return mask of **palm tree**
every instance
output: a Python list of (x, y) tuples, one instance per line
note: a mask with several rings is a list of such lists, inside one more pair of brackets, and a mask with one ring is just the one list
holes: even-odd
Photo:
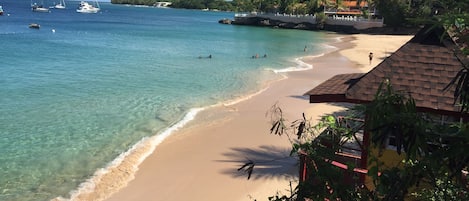
[(322, 8), (330, 2), (327, 0), (310, 0), (312, 1), (308, 1), (308, 6), (314, 11), (318, 11), (322, 9), (320, 8)]
[(345, 8), (345, 7), (343, 3), (343, 0), (335, 0), (333, 4), (333, 7), (338, 10), (346, 9)]
[[(357, 0), (357, 6), (359, 6), (361, 11), (362, 11), (363, 15), (363, 17), (369, 18), (371, 17), (370, 13), (370, 9), (373, 8), (374, 10), (375, 5), (374, 0)], [(362, 8), (362, 2), (365, 2), (366, 7), (367, 5), (367, 10), (364, 10), (363, 6)], [(375, 13), (375, 11), (372, 12)]]

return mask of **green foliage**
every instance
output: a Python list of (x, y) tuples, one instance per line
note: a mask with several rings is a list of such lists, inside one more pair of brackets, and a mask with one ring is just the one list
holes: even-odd
[(407, 23), (406, 19), (408, 15), (407, 10), (408, 6), (407, 4), (408, 0), (376, 0), (376, 6), (380, 13), (384, 18), (384, 23), (389, 26), (393, 27), (397, 27), (401, 26), (406, 23)]
[[(340, 152), (348, 140), (355, 139), (355, 134), (363, 128), (363, 122), (357, 121), (356, 118), (357, 113), (350, 113), (350, 116), (344, 117), (328, 116), (324, 116), (318, 124), (313, 127), (303, 114), (303, 118), (295, 121), (290, 126), (286, 126), (287, 124), (282, 111), (277, 105), (274, 105), (268, 114), (270, 115), (272, 124), (271, 133), (278, 135), (285, 135), (296, 134), (296, 141), (289, 137), (292, 144), (291, 156), (303, 155), (307, 157), (307, 161), (308, 177), (313, 179), (309, 179), (304, 182), (299, 183), (294, 192), (290, 196), (280, 195), (276, 195), (269, 198), (269, 200), (281, 201), (294, 200), (301, 197), (307, 197), (316, 200), (331, 199), (360, 200), (368, 193), (366, 189), (346, 184), (342, 182), (345, 174), (353, 174), (352, 169), (346, 170), (334, 166), (330, 163), (337, 158), (336, 152)], [(248, 161), (240, 169), (248, 167), (253, 161)]]
[[(323, 10), (325, 5), (330, 2), (327, 0), (234, 0), (230, 1), (220, 0), (170, 0), (172, 3), (171, 7), (175, 8), (198, 9), (215, 9), (225, 11), (248, 12), (257, 12), (274, 13), (305, 14), (315, 13)], [(148, 5), (151, 6), (160, 0), (111, 0), (111, 3), (118, 4)]]
[[(390, 133), (395, 136), (398, 147), (398, 152), (401, 148), (406, 154), (406, 159), (397, 167), (383, 169), (378, 156), (371, 156), (370, 163), (370, 174), (373, 178), (376, 189), (373, 195), (384, 200), (401, 200), (409, 196), (415, 196), (424, 200), (454, 200), (463, 200), (467, 195), (467, 182), (462, 179), (462, 172), (469, 167), (469, 158), (466, 153), (469, 149), (469, 132), (467, 132), (467, 124), (442, 124), (432, 121), (427, 115), (417, 112), (411, 97), (400, 95), (393, 90), (389, 83), (384, 83), (386, 87), (380, 87), (376, 97), (367, 110), (367, 117), (368, 129), (372, 135), (372, 142), (382, 144), (382, 139), (389, 138)], [(376, 146), (381, 151), (385, 146)], [(376, 175), (377, 171), (381, 171), (381, 176)], [(434, 193), (429, 195), (428, 191)]]
[[(232, 3), (233, 2), (229, 2), (222, 0), (172, 0), (168, 1), (172, 3), (171, 7), (175, 8), (198, 9), (205, 9), (207, 8), (212, 9), (216, 9), (226, 11), (231, 11), (235, 10), (235, 8)], [(111, 3), (116, 4), (125, 4), (140, 5), (144, 5), (153, 6), (155, 3), (161, 1), (159, 0), (111, 0)]]
[(116, 4), (124, 4), (141, 5), (146, 5), (151, 6), (155, 4), (155, 3), (159, 1), (157, 0), (111, 0), (111, 3)]
[[(465, 24), (467, 27), (468, 19), (467, 12), (463, 9), (458, 8), (469, 8), (469, 0), (441, 0), (437, 1), (431, 0), (358, 0), (358, 6), (362, 1), (366, 1), (370, 7), (376, 6), (388, 26), (397, 27), (407, 25), (418, 25), (426, 23), (429, 21), (454, 24), (457, 20), (459, 24)], [(170, 0), (172, 3), (171, 7), (176, 8), (199, 9), (214, 9), (226, 11), (245, 12), (283, 13), (296, 14), (302, 14), (323, 13), (324, 7), (343, 9), (343, 0), (337, 0), (333, 1), (327, 0), (234, 0), (230, 1), (220, 0)], [(111, 3), (118, 4), (153, 5), (159, 0), (111, 0)], [(468, 54), (469, 49), (465, 47), (464, 51)], [(369, 10), (361, 9), (366, 14)], [(468, 41), (467, 36), (465, 41)]]
[(372, 134), (373, 132), (372, 139), (373, 144), (380, 147), (385, 145), (387, 140), (392, 137), (395, 138), (398, 154), (405, 150), (406, 156), (412, 158), (422, 156), (422, 151), (426, 150), (426, 140), (425, 136), (427, 136), (425, 125), (418, 116), (414, 100), (404, 94), (396, 93), (388, 81), (385, 82), (381, 84), (374, 99), (367, 107), (367, 128)]
[(456, 88), (454, 93), (455, 101), (459, 101), (460, 106), (461, 108), (461, 112), (468, 112), (469, 110), (469, 69), (467, 68), (462, 68), (458, 73), (451, 83), (448, 84), (447, 88), (455, 84)]
[(469, 0), (452, 1), (446, 0), (442, 0), (438, 8), (440, 8), (434, 12), (442, 12), (441, 15), (434, 16), (428, 20), (432, 25), (444, 27), (447, 31), (448, 35), (454, 40), (459, 48), (455, 50), (455, 54), (464, 66), (452, 81), (447, 87), (456, 86), (456, 89), (454, 93), (455, 99), (460, 105), (462, 113), (467, 113), (469, 110), (469, 38), (469, 13), (467, 9), (460, 9), (469, 7)]
[[(373, 101), (361, 108), (353, 108), (355, 113), (345, 118), (340, 118), (333, 116), (325, 116), (318, 125), (312, 127), (305, 118), (295, 121), (291, 127), (287, 127), (280, 108), (274, 107), (275, 112), (271, 133), (282, 135), (289, 132), (291, 128), (299, 139), (293, 142), (291, 154), (295, 157), (298, 153), (308, 157), (308, 180), (300, 183), (291, 196), (273, 196), (268, 200), (291, 200), (299, 198), (310, 198), (314, 200), (330, 199), (349, 200), (401, 200), (412, 197), (418, 200), (469, 200), (467, 176), (461, 173), (468, 171), (469, 163), (469, 124), (465, 123), (443, 124), (433, 121), (428, 115), (417, 112), (414, 100), (407, 94), (394, 91), (389, 81), (385, 81), (380, 87)], [(404, 0), (376, 0), (370, 3), (376, 5), (385, 19), (386, 24), (392, 26), (401, 26), (410, 22), (420, 24), (432, 24), (445, 27), (460, 49), (455, 52), (463, 62), (469, 53), (469, 17), (468, 10), (463, 8), (469, 8), (469, 0), (452, 1), (448, 0), (435, 1), (425, 0), (408, 1)], [(367, 123), (365, 130), (371, 133), (371, 140), (378, 150), (383, 150), (386, 141), (391, 137), (395, 138), (398, 154), (405, 153), (405, 158), (398, 166), (385, 169), (378, 156), (369, 157), (368, 175), (372, 177), (376, 190), (369, 191), (361, 186), (344, 185), (342, 179), (347, 172), (330, 164), (335, 157), (335, 153), (341, 150), (346, 141), (354, 138), (354, 133), (361, 129), (360, 124), (353, 124), (344, 123), (343, 119), (353, 120), (359, 116), (366, 117)], [(459, 100), (462, 107), (461, 113), (467, 113), (469, 109), (469, 67), (465, 66), (450, 85), (455, 84), (456, 90), (455, 97)], [(313, 10), (318, 9), (318, 1), (310, 1), (306, 3), (295, 0), (278, 1), (275, 7), (278, 11), (300, 12), (297, 5), (306, 5), (306, 9)]]
[(252, 1), (240, 0), (233, 0), (232, 3), (235, 8), (236, 11), (247, 12), (256, 11), (257, 9), (255, 8), (257, 8), (253, 3)]
[(327, 17), (323, 12), (320, 12), (315, 14), (316, 16), (316, 18), (317, 26), (322, 29), (324, 27)]
[(208, 9), (229, 10), (233, 10), (234, 8), (232, 3), (221, 0), (173, 0), (172, 3), (171, 7), (175, 8), (196, 9)]
[(427, 201), (438, 201), (443, 200), (448, 201), (452, 201), (469, 200), (469, 195), (467, 191), (467, 189), (460, 187), (462, 186), (457, 185), (452, 181), (445, 178), (435, 178), (436, 182), (435, 183), (437, 187), (435, 188), (425, 188), (421, 190), (423, 191), (412, 193), (412, 196), (416, 197), (418, 200)]
[[(299, 183), (290, 196), (278, 195), (270, 197), (269, 200), (280, 201), (287, 201), (308, 198), (314, 200), (403, 200), (409, 198), (420, 200), (468, 200), (469, 196), (467, 176), (462, 173), (468, 171), (469, 162), (469, 124), (462, 124), (458, 122), (451, 124), (442, 124), (432, 119), (429, 115), (417, 112), (412, 97), (394, 91), (390, 83), (386, 80), (379, 88), (374, 100), (370, 103), (350, 110), (346, 116), (341, 117), (330, 115), (324, 116), (318, 124), (312, 126), (305, 117), (293, 122), (289, 128), (282, 114), (282, 110), (276, 106), (272, 107), (271, 116), (274, 130), (273, 134), (286, 135), (293, 133), (298, 136), (296, 140), (292, 140), (292, 156), (304, 157), (307, 168), (307, 180)], [(395, 167), (385, 167), (379, 156), (369, 155), (368, 176), (372, 177), (375, 188), (372, 192), (364, 186), (344, 183), (343, 178), (347, 175), (353, 174), (353, 165), (349, 164), (349, 168), (345, 170), (331, 164), (332, 160), (337, 160), (337, 153), (344, 149), (347, 141), (356, 139), (356, 133), (363, 129), (370, 133), (373, 144), (378, 144), (377, 148), (381, 150), (385, 149), (383, 141), (393, 135), (398, 143), (399, 150), (406, 154), (405, 159)], [(246, 169), (249, 177), (256, 161), (250, 161), (239, 169)], [(358, 119), (367, 116), (367, 127)]]

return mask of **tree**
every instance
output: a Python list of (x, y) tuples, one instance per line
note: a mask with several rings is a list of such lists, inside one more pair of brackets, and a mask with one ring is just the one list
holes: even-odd
[(384, 17), (384, 23), (389, 26), (393, 27), (397, 27), (401, 26), (406, 23), (407, 23), (407, 15), (408, 17), (406, 10), (408, 8), (407, 1), (405, 0), (376, 0), (375, 2), (380, 14)]
[[(308, 179), (300, 183), (294, 192), (289, 196), (278, 196), (276, 200), (295, 200), (299, 198), (309, 198), (315, 200), (401, 200), (412, 197), (421, 200), (469, 200), (469, 194), (468, 183), (463, 172), (468, 171), (469, 163), (469, 123), (442, 124), (434, 121), (429, 115), (417, 112), (414, 101), (409, 95), (399, 93), (393, 90), (391, 83), (384, 81), (377, 93), (375, 98), (371, 103), (353, 108), (346, 117), (330, 116), (325, 116), (317, 126), (311, 126), (305, 118), (293, 122), (289, 127), (283, 118), (281, 109), (277, 108), (273, 110), (277, 117), (272, 125), (271, 133), (279, 135), (297, 135), (298, 140), (293, 143), (292, 157), (299, 153), (307, 158)], [(376, 149), (383, 150), (386, 139), (395, 138), (398, 153), (405, 156), (403, 161), (397, 166), (383, 169), (379, 156), (372, 156), (370, 160), (368, 176), (372, 177), (376, 188), (372, 190), (354, 183), (343, 183), (344, 176), (352, 174), (353, 165), (349, 164), (350, 169), (344, 170), (333, 165), (330, 162), (337, 160), (337, 153), (346, 148), (347, 143), (356, 138), (355, 134), (363, 128), (371, 134), (371, 140)], [(256, 161), (249, 161), (250, 171), (255, 167)], [(367, 116), (365, 128), (363, 122), (356, 120)]]
[(469, 112), (469, 40), (469, 13), (467, 9), (462, 8), (469, 8), (469, 0), (452, 1), (450, 0), (443, 0), (436, 3), (433, 9), (435, 14), (428, 18), (427, 17), (427, 22), (436, 26), (442, 26), (446, 28), (448, 34), (455, 42), (458, 47), (455, 51), (455, 55), (463, 62), (464, 66), (454, 79), (448, 86), (456, 84), (456, 90), (454, 95), (461, 106), (461, 112)]
[[(371, 8), (375, 8), (375, 4), (373, 0), (357, 0), (357, 6), (359, 6), (361, 11), (362, 11), (363, 15), (361, 15), (365, 18), (370, 18), (370, 14), (369, 16), (370, 10)], [(366, 9), (362, 7), (362, 3), (365, 2), (367, 4), (367, 8)]]
[(330, 1), (324, 0), (311, 0), (306, 2), (307, 3), (307, 7), (309, 11), (309, 13), (313, 13), (322, 12), (324, 10), (324, 6)]
[[(398, 153), (405, 153), (405, 158), (400, 167), (396, 167), (382, 171), (381, 176), (377, 176), (376, 172), (380, 164), (377, 158), (371, 160), (375, 162), (372, 168), (376, 171), (370, 171), (370, 176), (374, 177), (376, 188), (373, 199), (380, 198), (384, 200), (399, 200), (413, 196), (425, 200), (467, 200), (469, 195), (468, 184), (463, 173), (469, 166), (469, 159), (467, 155), (469, 140), (468, 124), (457, 123), (443, 125), (434, 121), (426, 114), (418, 113), (415, 108), (415, 104), (412, 98), (395, 92), (389, 83), (385, 83), (386, 87), (379, 90), (374, 101), (367, 106), (367, 117), (368, 129), (372, 134), (372, 140), (379, 150), (383, 148), (384, 139), (393, 136), (397, 144)], [(386, 113), (386, 115), (378, 117)]]
[(236, 9), (236, 11), (242, 11), (246, 12), (257, 11), (257, 7), (250, 1), (246, 0), (233, 0), (233, 5)]
[[(292, 151), (293, 157), (299, 152), (309, 159), (308, 168), (312, 174), (305, 182), (301, 182), (290, 196), (274, 196), (269, 200), (295, 200), (299, 198), (311, 198), (315, 200), (329, 199), (350, 200), (401, 200), (411, 197), (418, 200), (469, 200), (469, 185), (467, 178), (469, 167), (469, 122), (456, 122), (449, 124), (442, 124), (433, 120), (430, 115), (417, 112), (414, 100), (409, 95), (396, 92), (389, 81), (384, 80), (372, 102), (361, 107), (353, 108), (350, 116), (341, 118), (334, 116), (325, 116), (317, 126), (310, 126), (305, 118), (293, 122), (291, 127), (287, 127), (279, 109), (274, 110), (278, 117), (274, 122), (271, 132), (280, 135), (291, 132), (289, 135), (297, 135), (299, 140), (294, 142)], [(361, 186), (347, 185), (343, 186), (339, 181), (344, 175), (344, 171), (331, 165), (329, 161), (334, 160), (336, 152), (344, 148), (344, 142), (352, 139), (356, 130), (363, 127), (358, 124), (352, 126), (343, 119), (354, 120), (360, 117), (366, 117), (367, 126), (362, 128), (371, 133), (372, 144), (379, 150), (383, 150), (385, 141), (391, 137), (395, 139), (397, 152), (404, 155), (404, 159), (398, 166), (385, 169), (381, 169), (382, 163), (377, 156), (371, 157), (368, 175), (373, 178), (375, 188), (370, 190)], [(448, 86), (456, 85), (455, 99), (462, 105), (461, 113), (469, 112), (469, 69), (468, 65), (469, 19), (468, 9), (469, 5), (469, 0), (453, 1), (446, 0), (437, 2), (419, 1), (401, 2), (385, 12), (389, 12), (395, 9), (402, 11), (420, 5), (429, 5), (431, 9), (430, 15), (419, 19), (421, 23), (445, 27), (449, 35), (458, 45), (454, 52), (462, 62), (466, 64), (460, 72)], [(255, 161), (249, 161), (250, 174), (255, 166)], [(382, 7), (386, 2), (376, 0)]]
[(261, 6), (260, 7), (261, 11), (269, 13), (275, 13), (279, 12), (279, 10), (280, 0), (264, 0), (260, 2)]

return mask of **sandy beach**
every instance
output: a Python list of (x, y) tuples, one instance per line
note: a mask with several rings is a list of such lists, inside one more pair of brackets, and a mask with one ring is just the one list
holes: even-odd
[[(198, 113), (194, 120), (168, 137), (141, 163), (135, 176), (129, 183), (112, 177), (95, 188), (94, 193), (84, 194), (73, 200), (145, 201), (143, 200), (162, 201), (209, 200), (265, 200), (278, 192), (289, 195), (290, 181), (293, 189), (296, 185), (298, 174), (295, 159), (290, 157), (291, 144), (287, 136), (276, 136), (269, 134), (270, 118), (266, 114), (273, 105), (277, 104), (283, 111), (286, 118), (290, 122), (301, 118), (303, 112), (314, 122), (322, 116), (344, 109), (336, 104), (310, 104), (304, 93), (336, 74), (363, 72), (367, 72), (409, 40), (412, 36), (368, 35), (340, 35), (330, 33), (335, 36), (340, 37), (342, 41), (331, 44), (338, 49), (321, 57), (303, 59), (314, 66), (312, 70), (284, 73), (288, 78), (271, 84), (261, 93), (239, 103), (211, 108)], [(249, 159), (258, 163), (254, 170), (252, 177), (248, 180), (246, 175), (236, 170)], [(132, 171), (117, 167), (115, 171), (124, 176)], [(369, 64), (368, 55), (371, 51), (375, 55)], [(117, 190), (110, 197), (106, 195)]]

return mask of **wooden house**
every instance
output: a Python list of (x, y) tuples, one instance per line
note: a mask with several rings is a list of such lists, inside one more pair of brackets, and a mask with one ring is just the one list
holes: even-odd
[[(306, 93), (309, 97), (310, 103), (345, 102), (345, 103), (364, 104), (371, 102), (374, 98), (380, 84), (386, 81), (391, 83), (394, 90), (408, 94), (414, 99), (418, 112), (424, 113), (441, 122), (468, 121), (469, 114), (460, 112), (461, 108), (454, 96), (455, 86), (449, 84), (464, 67), (467, 62), (468, 58), (459, 54), (458, 47), (442, 28), (434, 28), (424, 27), (409, 41), (367, 73), (341, 74), (332, 77)], [(392, 140), (388, 140), (387, 149), (379, 157), (381, 161), (390, 166), (400, 162), (403, 156), (397, 154)], [(377, 154), (374, 150), (362, 150), (360, 166), (361, 170), (367, 170), (368, 153)], [(365, 149), (370, 149), (370, 132), (364, 131), (362, 144)], [(360, 179), (363, 184), (367, 184), (364, 173)]]

